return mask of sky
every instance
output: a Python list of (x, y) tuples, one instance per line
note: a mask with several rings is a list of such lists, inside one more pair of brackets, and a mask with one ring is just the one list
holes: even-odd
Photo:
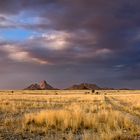
[(140, 0), (11, 0), (4, 0), (0, 2), (0, 89), (22, 89), (26, 87), (30, 84), (38, 81), (45, 80), (53, 86), (59, 88), (69, 87), (74, 84), (81, 83), (94, 83), (104, 87), (123, 88), (140, 89), (140, 7)]

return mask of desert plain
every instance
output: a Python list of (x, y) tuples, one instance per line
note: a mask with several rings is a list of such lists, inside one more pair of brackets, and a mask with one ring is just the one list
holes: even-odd
[(140, 138), (140, 90), (97, 90), (93, 91), (87, 90), (33, 90), (13, 90), (15, 91), (8, 90), (0, 91), (0, 140), (139, 140)]

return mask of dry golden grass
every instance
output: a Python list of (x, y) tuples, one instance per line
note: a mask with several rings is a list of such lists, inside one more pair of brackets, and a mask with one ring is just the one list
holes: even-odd
[[(139, 117), (136, 122), (135, 119), (139, 114), (140, 102), (140, 95), (138, 94), (128, 93), (123, 94), (122, 91), (114, 91), (111, 95), (110, 91), (98, 91), (103, 93), (101, 95), (85, 94), (51, 95), (45, 95), (38, 92), (37, 94), (22, 94), (22, 92), (18, 93), (20, 91), (12, 93), (6, 92), (0, 94), (0, 140), (23, 139), (31, 139), (36, 140), (40, 139), (45, 140), (47, 139), (52, 140), (111, 140), (123, 140), (127, 139), (132, 140), (137, 139), (140, 135), (140, 119)], [(115, 94), (119, 92), (119, 96)]]
[(121, 107), (123, 107), (121, 108), (128, 112), (132, 114), (137, 115), (139, 118), (140, 116), (140, 102), (139, 95), (132, 95), (134, 96), (130, 95), (126, 95), (128, 96), (118, 96), (112, 97), (112, 98), (114, 102), (115, 103)]

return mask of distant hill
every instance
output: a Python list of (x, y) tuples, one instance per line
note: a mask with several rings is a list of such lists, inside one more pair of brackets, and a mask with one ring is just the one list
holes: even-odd
[(25, 90), (53, 90), (57, 88), (54, 88), (50, 85), (44, 80), (42, 81), (38, 84), (38, 83), (31, 84), (29, 87), (25, 88)]
[[(95, 84), (85, 83), (80, 83), (82, 84), (78, 84), (72, 85), (72, 86), (65, 89), (66, 90), (116, 90), (114, 88), (102, 87), (99, 86)], [(26, 88), (24, 89), (27, 90), (56, 90), (58, 89), (53, 87), (44, 80), (39, 83), (34, 83), (29, 86)], [(129, 90), (126, 88), (121, 88), (123, 89), (118, 89), (121, 90)]]
[(68, 88), (65, 89), (70, 90), (87, 90), (85, 89), (90, 90), (96, 90), (103, 89), (95, 84), (83, 83), (80, 84), (74, 85)]

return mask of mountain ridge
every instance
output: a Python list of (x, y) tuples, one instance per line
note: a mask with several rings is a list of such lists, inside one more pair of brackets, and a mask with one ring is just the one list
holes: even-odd
[(53, 87), (44, 80), (39, 83), (36, 83), (32, 84), (26, 88), (24, 89), (27, 90), (53, 90), (57, 89)]
[(99, 86), (95, 84), (85, 83), (80, 83), (82, 84), (78, 84), (72, 85), (72, 86), (65, 89), (69, 90), (87, 90), (85, 89), (90, 90), (98, 90), (102, 88), (100, 87)]
[[(81, 83), (79, 84), (75, 84), (71, 86), (64, 89), (65, 90), (116, 90), (113, 88), (103, 87), (96, 85), (98, 84), (85, 83)], [(39, 83), (34, 83), (30, 85), (26, 88), (23, 90), (60, 90), (56, 88), (55, 88), (46, 82), (46, 80), (44, 80)], [(127, 88), (124, 88), (121, 90), (125, 89)], [(128, 88), (127, 90), (129, 90)]]

